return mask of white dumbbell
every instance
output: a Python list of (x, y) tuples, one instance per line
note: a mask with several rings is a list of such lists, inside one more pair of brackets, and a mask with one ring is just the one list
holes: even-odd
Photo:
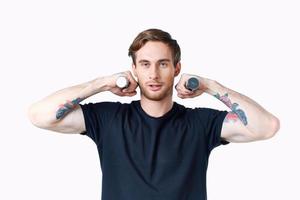
[(119, 76), (116, 81), (116, 84), (119, 88), (124, 89), (122, 88), (127, 88), (129, 85), (129, 80), (124, 76)]

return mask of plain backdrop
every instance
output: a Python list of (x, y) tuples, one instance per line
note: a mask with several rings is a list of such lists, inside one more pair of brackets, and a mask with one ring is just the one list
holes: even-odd
[[(0, 143), (0, 199), (60, 200), (65, 199), (79, 200), (84, 199), (93, 200), (100, 199), (102, 175), (96, 145), (88, 137), (75, 134), (61, 134), (40, 129), (33, 126), (26, 117), (29, 105), (60, 89), (88, 81), (97, 77), (131, 69), (131, 60), (127, 55), (128, 48), (135, 36), (140, 32), (149, 28), (159, 28), (169, 32), (180, 44), (182, 52), (182, 73), (190, 73), (216, 80), (222, 84), (253, 99), (281, 120), (281, 129), (273, 139), (253, 143), (231, 144), (214, 149), (210, 157), (207, 179), (208, 199), (249, 200), (283, 199), (296, 200), (300, 199), (299, 188), (300, 183), (299, 144), (299, 104), (300, 30), (300, 8), (297, 0), (261, 0), (243, 1), (239, 0), (189, 1), (155, 1), (131, 0), (123, 1), (102, 1), (54, 0), (50, 1), (32, 0), (0, 0), (0, 9), (1, 124)], [(209, 107), (222, 110), (229, 110), (224, 104), (211, 96), (204, 94), (196, 98), (183, 100), (178, 98), (174, 90), (174, 101), (189, 107)], [(130, 98), (116, 96), (107, 91), (89, 98), (83, 102), (112, 101), (128, 102), (139, 99), (139, 94)]]

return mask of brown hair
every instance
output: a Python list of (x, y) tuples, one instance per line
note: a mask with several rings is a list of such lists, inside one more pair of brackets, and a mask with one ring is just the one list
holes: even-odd
[(181, 51), (179, 46), (176, 40), (172, 39), (171, 35), (167, 32), (163, 31), (159, 29), (148, 29), (138, 34), (138, 35), (134, 40), (131, 45), (129, 49), (128, 56), (131, 56), (134, 64), (136, 65), (136, 57), (135, 53), (141, 48), (149, 41), (159, 41), (164, 43), (168, 45), (172, 52), (174, 66), (175, 68), (176, 64), (180, 61), (181, 57)]

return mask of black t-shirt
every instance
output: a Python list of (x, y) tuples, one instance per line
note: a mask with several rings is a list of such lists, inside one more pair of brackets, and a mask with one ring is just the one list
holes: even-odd
[(160, 117), (150, 117), (142, 108), (139, 101), (133, 101), (129, 104), (117, 102), (109, 102), (91, 103), (80, 105), (83, 111), (86, 128), (86, 132), (82, 133), (87, 135), (96, 143), (98, 150), (102, 172), (102, 200), (206, 200), (206, 175), (209, 155), (212, 149), (222, 144), (228, 144), (220, 136), (223, 121), (228, 111), (220, 111), (209, 108), (187, 108), (174, 102), (172, 109)]

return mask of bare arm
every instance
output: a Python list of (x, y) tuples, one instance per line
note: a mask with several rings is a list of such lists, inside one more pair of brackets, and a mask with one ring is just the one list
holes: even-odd
[(225, 118), (222, 129), (221, 136), (231, 142), (247, 142), (266, 139), (273, 137), (280, 127), (280, 123), (279, 119), (269, 112), (256, 102), (252, 99), (244, 95), (226, 87), (215, 81), (209, 80), (208, 88), (206, 92), (212, 95), (218, 99), (231, 109)]
[[(88, 82), (62, 89), (54, 93), (31, 105), (28, 110), (28, 116), (31, 122), (37, 127), (63, 133), (80, 133), (85, 131), (85, 126), (83, 114), (79, 103), (89, 97), (98, 93), (105, 91), (110, 91), (120, 96), (132, 96), (136, 94), (135, 90), (137, 86), (136, 82), (129, 71), (120, 73), (109, 76), (104, 77), (100, 77)], [(126, 75), (130, 82), (130, 86), (126, 92), (125, 92), (116, 86), (115, 82), (118, 76), (122, 75), (120, 74)]]
[[(247, 142), (266, 139), (271, 138), (278, 131), (280, 127), (280, 123), (279, 119), (269, 112), (256, 102), (250, 98), (233, 90), (226, 87), (222, 85), (216, 81), (194, 75), (187, 74), (183, 74), (177, 86), (178, 96), (182, 98), (190, 98), (198, 96), (205, 92), (215, 97), (225, 104), (225, 105), (231, 109), (231, 110), (227, 115), (224, 121), (221, 134), (221, 137), (225, 139), (230, 142)], [(197, 77), (200, 82), (200, 87), (197, 91), (192, 92), (184, 88), (184, 83), (191, 77)]]

